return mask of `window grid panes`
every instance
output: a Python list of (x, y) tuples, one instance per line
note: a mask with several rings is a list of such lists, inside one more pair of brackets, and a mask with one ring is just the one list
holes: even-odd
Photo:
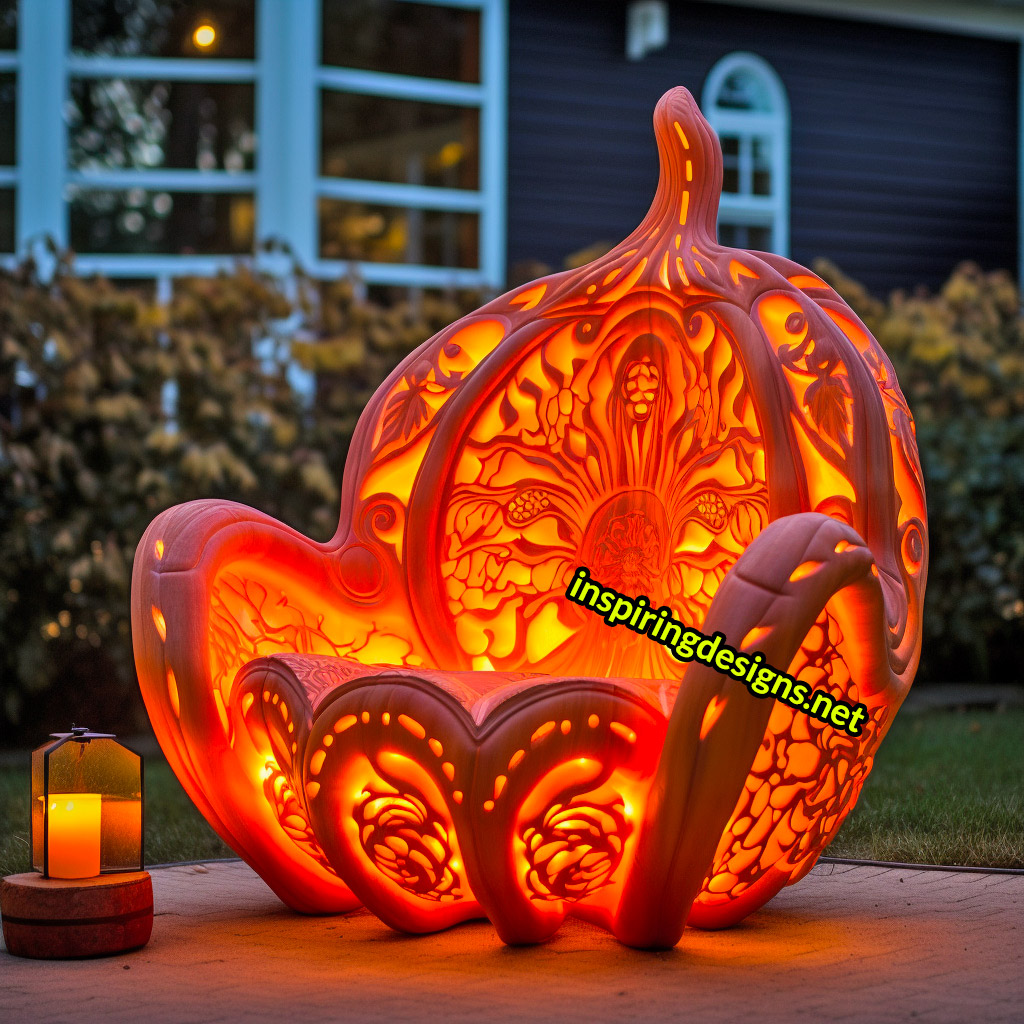
[(772, 136), (750, 133), (739, 134), (723, 134), (720, 138), (723, 156), (723, 192), (731, 195), (772, 196), (772, 166), (771, 162)]
[[(18, 45), (17, 0), (0, 0), (0, 252), (47, 236), (76, 250), (76, 267), (123, 277), (211, 272), (270, 238), (283, 240), (312, 273), (332, 277), (357, 262), (367, 282), (388, 285), (500, 284), (503, 271), (504, 24), (506, 0), (161, 0), (21, 0), (30, 52), (3, 54), (4, 41)], [(23, 171), (15, 153), (16, 121), (28, 112), (23, 125), (65, 123)], [(18, 92), (19, 67), (30, 75), (31, 95), (23, 104)], [(17, 180), (29, 180), (31, 197), (22, 207), (13, 190)]]
[[(471, 208), (479, 205), (481, 94), (474, 86), (480, 79), (480, 11), (447, 5), (391, 0), (323, 0), (321, 26), (322, 40), (320, 154), (321, 195), (318, 205), (318, 256), (326, 261), (351, 260), (443, 268), (475, 269), (480, 266), (480, 215)], [(385, 202), (375, 183), (393, 184), (394, 204)], [(434, 193), (432, 189), (454, 191), (462, 195)]]
[[(255, 234), (254, 172), (256, 168), (254, 0), (215, 0), (199, 4), (189, 0), (71, 0), (70, 21), (72, 61), (65, 109), (68, 182), (65, 192), (69, 244), (77, 252), (89, 256), (137, 256), (245, 255), (252, 251)], [(239, 61), (249, 81), (221, 81), (223, 68), (203, 61)], [(183, 76), (174, 61), (203, 65)]]

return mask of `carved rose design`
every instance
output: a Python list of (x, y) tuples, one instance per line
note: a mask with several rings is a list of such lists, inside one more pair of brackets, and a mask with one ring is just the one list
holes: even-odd
[(532, 893), (539, 899), (579, 901), (609, 883), (621, 860), (624, 842), (630, 831), (621, 800), (607, 805), (593, 806), (582, 802), (556, 803), (549, 807), (542, 817), (526, 827), (522, 834), (530, 867), (527, 877), (527, 884)]
[(353, 816), (359, 827), (360, 842), (367, 855), (382, 873), (410, 892), (430, 900), (456, 900), (462, 897), (457, 878), (451, 867), (452, 852), (447, 834), (442, 824), (432, 817), (427, 807), (420, 799), (408, 794), (384, 793), (368, 790), (354, 809)]

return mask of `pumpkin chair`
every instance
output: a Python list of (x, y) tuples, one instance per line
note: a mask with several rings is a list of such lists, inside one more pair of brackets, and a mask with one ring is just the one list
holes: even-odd
[[(927, 555), (924, 493), (911, 416), (885, 353), (836, 292), (808, 270), (782, 257), (722, 247), (714, 230), (723, 168), (718, 140), (684, 88), (663, 96), (653, 115), (662, 173), (649, 214), (627, 239), (591, 264), (514, 289), (427, 340), (381, 385), (358, 422), (345, 470), (340, 525), (330, 542), (318, 543), (249, 507), (225, 501), (194, 501), (163, 512), (146, 531), (135, 560), (131, 611), (138, 675), (155, 732), (179, 780), (215, 830), (291, 908), (308, 913), (343, 912), (363, 904), (393, 928), (424, 933), (485, 916), (508, 944), (544, 941), (569, 913), (599, 924), (633, 947), (672, 947), (688, 923), (710, 929), (735, 923), (807, 873), (852, 808), (918, 664)], [(642, 595), (692, 625), (869, 711), (857, 737), (771, 699), (757, 699), (738, 682), (700, 663), (684, 665), (651, 639), (608, 626), (564, 595), (578, 565), (621, 594)]]

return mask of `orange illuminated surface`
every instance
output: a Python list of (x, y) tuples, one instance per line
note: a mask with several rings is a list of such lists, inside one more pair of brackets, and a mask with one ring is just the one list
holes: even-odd
[(95, 877), (100, 874), (101, 824), (102, 794), (84, 793), (50, 793), (47, 811), (47, 873), (49, 877), (71, 879)]
[[(808, 871), (849, 812), (917, 668), (927, 555), (924, 496), (912, 420), (886, 355), (837, 294), (803, 268), (779, 257), (724, 248), (714, 235), (722, 163), (717, 141), (685, 89), (665, 95), (654, 112), (662, 175), (650, 213), (632, 235), (594, 263), (505, 294), (427, 341), (380, 387), (359, 422), (346, 469), (339, 530), (328, 544), (315, 543), (250, 508), (221, 501), (191, 502), (160, 515), (138, 548), (132, 594), (137, 665), (153, 726), (178, 777), (219, 834), (295, 909), (334, 912), (364, 904), (395, 928), (423, 932), (486, 915), (507, 942), (542, 941), (571, 913), (597, 923), (636, 947), (672, 946), (687, 923), (716, 928), (738, 921)], [(579, 564), (604, 584), (672, 609), (672, 614), (847, 700), (866, 703), (870, 720), (856, 739), (770, 700), (755, 700), (738, 683), (701, 665), (686, 667), (648, 639), (608, 627), (562, 596)]]

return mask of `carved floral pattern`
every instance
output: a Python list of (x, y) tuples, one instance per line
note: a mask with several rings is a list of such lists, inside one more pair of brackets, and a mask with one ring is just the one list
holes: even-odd
[(445, 826), (432, 816), (423, 800), (408, 793), (390, 793), (366, 790), (354, 808), (353, 816), (359, 829), (360, 842), (365, 852), (381, 872), (409, 892), (427, 900), (459, 900), (462, 896), (457, 877), (451, 866), (452, 854)]
[(540, 818), (523, 828), (522, 838), (526, 846), (528, 869), (526, 883), (530, 891), (541, 900), (580, 901), (610, 883), (622, 857), (624, 843), (630, 831), (621, 801), (601, 806), (593, 806), (576, 797), (569, 802), (552, 804)]

